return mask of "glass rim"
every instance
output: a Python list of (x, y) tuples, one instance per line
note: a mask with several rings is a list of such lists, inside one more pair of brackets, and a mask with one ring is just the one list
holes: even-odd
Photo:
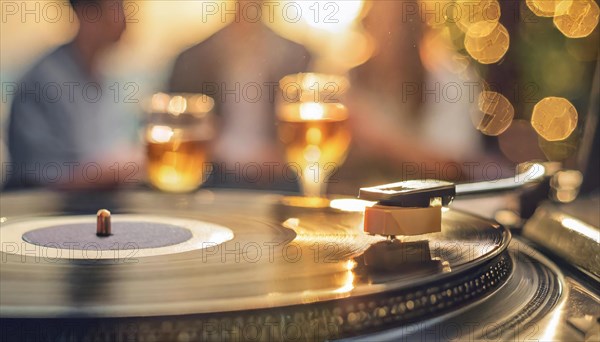
[(300, 89), (306, 90), (311, 88), (315, 83), (324, 82), (323, 86), (333, 83), (339, 87), (339, 91), (343, 93), (350, 88), (350, 82), (347, 76), (336, 74), (310, 72), (308, 73), (300, 73), (285, 75), (279, 82), (279, 86), (282, 90), (290, 84), (298, 84)]
[(149, 114), (160, 113), (170, 114), (175, 116), (184, 115), (205, 115), (209, 113), (214, 109), (215, 103), (214, 99), (206, 94), (198, 93), (175, 92), (171, 93), (162, 92), (158, 92), (153, 94), (147, 99), (145, 104), (146, 110)]

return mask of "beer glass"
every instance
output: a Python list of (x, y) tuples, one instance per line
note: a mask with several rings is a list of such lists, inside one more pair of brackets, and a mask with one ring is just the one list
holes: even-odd
[(189, 192), (198, 188), (203, 182), (209, 169), (209, 144), (214, 135), (214, 119), (212, 111), (214, 103), (213, 99), (203, 94), (172, 94), (158, 93), (153, 95), (149, 105), (145, 136), (147, 159), (147, 172), (149, 183), (159, 190), (169, 192)]
[(289, 169), (296, 169), (304, 197), (311, 198), (316, 202), (324, 196), (328, 179), (335, 173), (345, 158), (351, 139), (350, 131), (347, 123), (348, 113), (347, 107), (343, 103), (343, 97), (349, 87), (349, 83), (346, 77), (341, 76), (311, 73), (303, 73), (285, 76), (279, 83), (281, 93), (278, 99), (277, 111), (278, 125), (278, 137), (284, 145)]

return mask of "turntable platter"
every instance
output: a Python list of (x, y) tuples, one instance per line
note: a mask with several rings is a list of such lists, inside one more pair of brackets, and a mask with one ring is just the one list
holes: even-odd
[[(361, 258), (370, 247), (386, 239), (362, 233), (362, 211), (349, 208), (299, 208), (286, 205), (281, 196), (267, 193), (204, 190), (192, 195), (174, 195), (140, 192), (99, 195), (92, 198), (86, 195), (45, 193), (17, 194), (1, 197), (2, 221), (0, 236), (3, 246), (14, 245), (20, 250), (2, 249), (0, 300), (0, 314), (3, 319), (28, 319), (39, 322), (94, 318), (93, 324), (108, 324), (118, 317), (131, 319), (140, 324), (150, 324), (149, 332), (161, 334), (151, 327), (154, 322), (164, 322), (166, 317), (189, 317), (188, 322), (219, 322), (242, 329), (250, 322), (268, 322), (274, 320), (281, 324), (296, 324), (300, 327), (323, 323), (327, 330), (316, 329), (316, 336), (332, 336), (329, 327), (333, 327), (337, 336), (347, 336), (376, 327), (428, 318), (467, 306), (495, 292), (504, 285), (512, 272), (513, 262), (507, 250), (510, 234), (505, 228), (486, 220), (454, 210), (444, 211), (442, 232), (406, 238), (401, 242), (418, 248), (409, 251), (412, 262), (384, 273), (372, 271), (363, 265)], [(95, 222), (93, 214), (100, 208), (110, 208), (117, 223), (120, 217), (127, 222), (156, 222), (191, 229), (194, 236), (200, 235), (193, 227), (208, 227), (210, 234), (195, 243), (196, 248), (180, 248), (181, 243), (159, 247), (119, 249), (118, 258), (98, 258), (96, 249), (90, 254), (58, 254), (45, 255), (38, 251), (47, 247), (27, 243), (23, 236), (43, 226), (59, 225), (63, 222)]]

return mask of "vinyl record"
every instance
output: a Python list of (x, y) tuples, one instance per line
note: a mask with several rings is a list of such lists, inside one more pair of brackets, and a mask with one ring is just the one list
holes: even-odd
[[(77, 322), (76, 327), (87, 327), (84, 332), (59, 332), (61, 336), (90, 337), (90, 328), (125, 335), (128, 324), (135, 324), (135, 336), (145, 339), (172, 337), (186, 331), (199, 339), (220, 339), (237, 333), (247, 339), (252, 333), (273, 325), (281, 328), (268, 332), (269, 338), (288, 338), (282, 334), (300, 334), (303, 339), (351, 336), (387, 326), (418, 321), (467, 307), (501, 288), (511, 274), (514, 264), (507, 250), (511, 234), (498, 224), (455, 210), (444, 210), (442, 232), (404, 238), (392, 243), (384, 237), (367, 235), (362, 230), (363, 211), (358, 200), (333, 200), (328, 208), (306, 208), (290, 206), (282, 195), (268, 193), (202, 190), (192, 195), (173, 195), (144, 192), (111, 193), (102, 195), (44, 193), (20, 193), (2, 197), (0, 316), (15, 330), (31, 322), (52, 330), (66, 322)], [(95, 235), (95, 213), (100, 207), (112, 211), (113, 233), (110, 241)]]

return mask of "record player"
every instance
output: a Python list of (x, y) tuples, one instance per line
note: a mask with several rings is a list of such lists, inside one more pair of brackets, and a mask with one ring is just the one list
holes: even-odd
[[(17, 187), (31, 185), (53, 187), (2, 192), (0, 198), (0, 341), (600, 341), (600, 281), (599, 88), (598, 6), (595, 1), (344, 1), (300, 3), (184, 1), (167, 10), (160, 1), (105, 2), (70, 0), (70, 25), (77, 17), (78, 29), (40, 36), (24, 24), (32, 13), (38, 30), (48, 30), (62, 15), (51, 16), (57, 4), (3, 3), (3, 26), (12, 18), (3, 60), (1, 76), (11, 78), (25, 66), (15, 62), (41, 51), (40, 41), (53, 44), (74, 33), (73, 41), (42, 58), (20, 82), (2, 82), (1, 120), (11, 97), (8, 147), (11, 163), (0, 157), (3, 173), (10, 173)], [(489, 145), (519, 166), (512, 178), (465, 183), (426, 178), (428, 164), (478, 157)], [(377, 153), (397, 182), (378, 181), (379, 173), (352, 189), (353, 196), (324, 195), (330, 171), (345, 161), (353, 141), (367, 155)], [(254, 171), (269, 166), (269, 184), (280, 181), (270, 171), (296, 174), (303, 196), (287, 191), (266, 191), (217, 188), (205, 180), (205, 166), (226, 173), (241, 163)], [(98, 167), (95, 191), (81, 192), (79, 174), (67, 182), (77, 191), (65, 191), (59, 161), (106, 161), (112, 162)], [(125, 116), (130, 104), (143, 104), (134, 95), (150, 91), (163, 78), (170, 85), (147, 100), (143, 123)], [(512, 142), (516, 151), (528, 143), (537, 146), (549, 162), (540, 162), (536, 157), (512, 158), (502, 149)], [(105, 188), (124, 184), (141, 169), (147, 184), (105, 192)], [(418, 175), (408, 177), (398, 170), (404, 162), (424, 162)], [(136, 154), (118, 154), (145, 143), (144, 168), (138, 167)], [(139, 80), (145, 88), (135, 82), (98, 84), (95, 80), (112, 73), (116, 80)], [(126, 160), (127, 180), (119, 176), (111, 157)], [(378, 168), (367, 158), (352, 170), (368, 173)], [(285, 13), (269, 19), (259, 17), (281, 5)], [(128, 20), (137, 27), (117, 46)], [(517, 144), (510, 133), (522, 127), (529, 130)], [(289, 5), (301, 12), (294, 22), (287, 12)], [(93, 85), (98, 97), (90, 100), (86, 86)], [(68, 84), (68, 94), (49, 96)], [(173, 63), (170, 77), (158, 71)], [(590, 97), (585, 96), (587, 81), (594, 82)], [(462, 140), (475, 126), (477, 138)], [(67, 162), (69, 175), (81, 164)], [(103, 169), (114, 171), (114, 177), (100, 177)], [(498, 139), (483, 142), (478, 133)], [(590, 110), (582, 119), (576, 108)]]
[[(585, 263), (557, 258), (535, 242), (542, 221), (557, 217), (540, 211), (525, 227), (524, 234), (515, 234), (497, 222), (459, 209), (479, 210), (468, 195), (487, 190), (509, 190), (513, 194), (526, 183), (508, 183), (457, 185), (442, 183), (422, 188), (391, 186), (361, 189), (361, 198), (332, 198), (326, 208), (302, 208), (288, 205), (280, 193), (227, 190), (202, 190), (190, 195), (159, 194), (145, 190), (102, 194), (85, 194), (33, 191), (2, 195), (2, 227), (1, 308), (3, 340), (117, 340), (174, 341), (217, 340), (509, 340), (598, 340), (599, 315), (597, 227), (574, 218), (561, 222), (587, 246), (581, 253), (594, 259)], [(391, 234), (402, 219), (393, 220), (394, 224), (366, 218), (375, 206), (386, 206), (391, 210), (412, 208), (425, 198), (422, 209), (436, 206), (440, 216), (439, 227), (429, 225), (430, 232)], [(369, 224), (378, 228), (387, 223), (388, 235), (378, 231), (367, 234)], [(543, 167), (527, 181), (543, 179)], [(548, 243), (562, 238), (548, 235)], [(447, 207), (456, 192), (457, 200)]]

